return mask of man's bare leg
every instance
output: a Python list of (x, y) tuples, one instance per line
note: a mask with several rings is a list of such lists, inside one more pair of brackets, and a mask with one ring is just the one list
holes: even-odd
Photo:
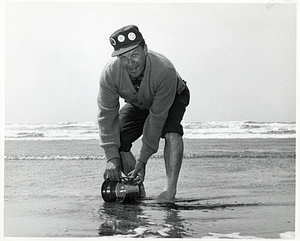
[(177, 133), (167, 133), (165, 136), (165, 143), (164, 154), (166, 173), (166, 185), (164, 191), (157, 197), (156, 202), (159, 203), (175, 203), (175, 197), (177, 189), (177, 184), (181, 167), (183, 156), (183, 141), (181, 136)]
[[(121, 159), (122, 165), (122, 172), (126, 175), (131, 172), (135, 168), (136, 160), (131, 151), (127, 152), (120, 152)], [(146, 195), (146, 194), (143, 183), (139, 185), (140, 191), (139, 198), (147, 196)]]

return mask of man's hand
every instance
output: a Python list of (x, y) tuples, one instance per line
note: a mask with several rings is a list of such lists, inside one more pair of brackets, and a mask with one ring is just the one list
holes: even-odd
[(131, 179), (135, 179), (137, 177), (138, 177), (137, 180), (138, 179), (137, 183), (139, 184), (143, 182), (145, 177), (145, 173), (146, 165), (145, 163), (138, 160), (137, 161), (135, 165), (135, 169), (131, 172), (128, 174)]
[(120, 158), (114, 158), (107, 161), (106, 168), (105, 173), (104, 171), (103, 177), (104, 179), (108, 179), (112, 181), (120, 181), (121, 179), (121, 168), (120, 170), (121, 163)]

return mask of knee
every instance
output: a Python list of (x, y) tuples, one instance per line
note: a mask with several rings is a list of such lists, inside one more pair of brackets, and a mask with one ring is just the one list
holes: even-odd
[(180, 141), (182, 140), (182, 136), (178, 133), (166, 133), (165, 136), (165, 140), (168, 141), (177, 141), (175, 140)]
[(165, 136), (165, 151), (171, 151), (175, 155), (179, 154), (182, 155), (184, 146), (182, 136), (180, 134), (176, 133), (167, 133)]

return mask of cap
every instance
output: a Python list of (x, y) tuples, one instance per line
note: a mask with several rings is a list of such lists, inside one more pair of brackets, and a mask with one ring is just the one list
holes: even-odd
[(111, 56), (114, 57), (118, 55), (122, 54), (135, 48), (144, 40), (142, 35), (139, 31), (138, 27), (134, 25), (128, 25), (116, 31), (110, 36), (109, 40), (111, 44), (114, 48), (114, 51)]

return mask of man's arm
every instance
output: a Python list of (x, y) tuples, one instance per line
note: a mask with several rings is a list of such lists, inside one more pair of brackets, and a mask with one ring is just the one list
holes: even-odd
[(158, 150), (159, 142), (162, 132), (165, 123), (168, 115), (169, 110), (173, 103), (175, 98), (177, 87), (177, 75), (175, 69), (171, 69), (167, 71), (156, 92), (154, 98), (153, 103), (150, 109), (150, 113), (145, 122), (144, 127), (142, 142), (143, 142), (139, 158), (137, 159), (140, 161), (146, 163), (152, 154)]
[(121, 164), (118, 149), (120, 145), (119, 130), (119, 114), (118, 116), (119, 108), (119, 96), (116, 89), (113, 84), (110, 78), (106, 75), (102, 73), (100, 80), (100, 86), (98, 98), (97, 100), (98, 104), (98, 121), (100, 140), (100, 146), (104, 149), (107, 160), (106, 168), (103, 177), (104, 179), (109, 178), (110, 180), (114, 180), (119, 181), (121, 176)]

